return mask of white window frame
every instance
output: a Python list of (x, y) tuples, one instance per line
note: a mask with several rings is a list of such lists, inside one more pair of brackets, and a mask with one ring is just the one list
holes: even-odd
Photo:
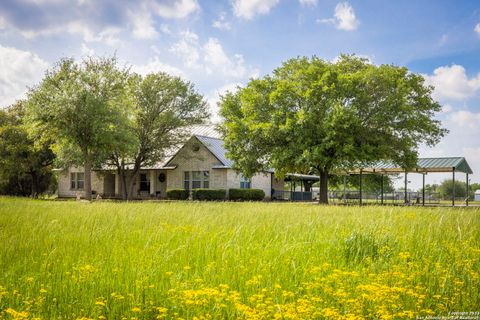
[[(85, 179), (85, 175), (84, 172), (71, 172), (70, 175), (70, 189), (73, 190), (84, 190)], [(80, 179), (80, 176), (82, 176), (82, 179)], [(81, 187), (79, 186), (81, 183)]]

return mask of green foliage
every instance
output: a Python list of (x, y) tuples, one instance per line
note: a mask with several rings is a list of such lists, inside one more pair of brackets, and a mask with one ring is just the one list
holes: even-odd
[(109, 155), (109, 165), (116, 166), (125, 185), (123, 198), (133, 197), (133, 184), (139, 172), (140, 168), (144, 166), (153, 165), (164, 158), (167, 152), (177, 145), (185, 141), (189, 134), (188, 127), (196, 124), (203, 123), (209, 116), (207, 105), (202, 96), (195, 89), (192, 83), (185, 81), (178, 77), (174, 77), (161, 72), (149, 74), (143, 77), (135, 74), (130, 76), (128, 87), (128, 96), (132, 106), (128, 116), (131, 121), (126, 129), (128, 136), (132, 136), (132, 141), (124, 149), (112, 149)]
[(166, 191), (168, 200), (169, 199), (176, 200), (184, 200), (188, 199), (189, 195), (189, 190), (183, 189), (171, 189)]
[(329, 62), (315, 57), (290, 59), (264, 78), (251, 80), (246, 86), (235, 93), (228, 93), (220, 99), (220, 112), (223, 121), (221, 127), (229, 157), (234, 161), (235, 167), (247, 177), (274, 167), (278, 175), (289, 172), (312, 173), (319, 174), (321, 178), (321, 200), (326, 203), (328, 173), (352, 168), (380, 160), (389, 160), (402, 167), (411, 168), (416, 164), (418, 146), (422, 143), (433, 146), (446, 132), (434, 118), (435, 112), (441, 111), (441, 106), (431, 98), (432, 88), (425, 85), (423, 77), (404, 68), (390, 65), (376, 66), (361, 58), (343, 55), (335, 62)]
[(260, 201), (264, 200), (265, 196), (265, 194), (263, 190), (259, 189), (249, 189), (231, 188), (233, 189), (229, 189), (229, 200), (238, 201)]
[[(438, 187), (438, 191), (443, 199), (452, 199), (453, 195), (453, 188), (454, 184), (452, 179), (445, 179)], [(462, 199), (466, 198), (467, 194), (466, 189), (466, 184), (465, 182), (456, 180), (455, 183), (455, 198), (462, 198)]]
[(24, 101), (20, 101), (6, 109), (0, 109), (0, 194), (18, 195), (25, 196), (29, 195), (35, 197), (48, 190), (53, 180), (52, 170), (52, 166), (55, 156), (50, 148), (50, 142), (39, 143), (35, 144), (34, 140), (30, 138), (26, 129), (23, 123), (24, 113)]
[(111, 150), (122, 150), (128, 146), (132, 139), (127, 129), (129, 125), (129, 119), (126, 114), (129, 109), (129, 102), (126, 93), (128, 77), (128, 71), (119, 69), (116, 58), (88, 58), (77, 64), (73, 59), (64, 59), (58, 62), (51, 70), (47, 71), (41, 83), (29, 91), (27, 103), (27, 117), (31, 131), (31, 136), (38, 141), (54, 141), (54, 150), (63, 164), (74, 164), (84, 166), (85, 172), (85, 195), (87, 199), (91, 198), (91, 180), (90, 172), (92, 164), (96, 161), (100, 163)]
[[(344, 187), (344, 181), (346, 184), (346, 190), (358, 190), (360, 185), (360, 175), (346, 175), (348, 176), (340, 175), (336, 176), (334, 175), (329, 177), (329, 187), (333, 188), (333, 189), (342, 191)], [(381, 192), (382, 176), (377, 174), (362, 174), (362, 188), (364, 192)], [(391, 176), (383, 175), (384, 192), (393, 192), (394, 190), (393, 180), (392, 180)]]
[(193, 189), (192, 192), (192, 198), (195, 200), (205, 200), (209, 201), (220, 200), (225, 200), (226, 198), (226, 190), (224, 189), (204, 189), (200, 188), (198, 189)]

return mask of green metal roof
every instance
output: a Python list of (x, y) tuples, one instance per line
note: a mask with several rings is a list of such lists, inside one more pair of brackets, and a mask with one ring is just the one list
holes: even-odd
[[(416, 168), (407, 171), (412, 172), (453, 172), (451, 171), (473, 174), (472, 170), (464, 157), (444, 157), (442, 158), (419, 158), (417, 164)], [(404, 172), (404, 169), (390, 162), (381, 161), (368, 168), (362, 168), (362, 172)]]

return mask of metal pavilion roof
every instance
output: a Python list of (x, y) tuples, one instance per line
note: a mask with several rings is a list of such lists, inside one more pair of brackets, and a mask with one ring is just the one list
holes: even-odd
[[(410, 170), (407, 170), (407, 172), (417, 172), (421, 173), (436, 172), (461, 172), (465, 173), (472, 174), (473, 172), (468, 163), (464, 157), (441, 157), (439, 158), (419, 158), (416, 167)], [(362, 172), (397, 173), (401, 172), (405, 172), (405, 169), (398, 166), (390, 162), (381, 161), (369, 167), (362, 168)], [(355, 170), (356, 172), (360, 170)]]

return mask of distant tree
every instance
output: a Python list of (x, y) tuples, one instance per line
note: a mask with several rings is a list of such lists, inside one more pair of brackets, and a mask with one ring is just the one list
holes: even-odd
[[(428, 194), (437, 193), (439, 185), (437, 184), (426, 184), (425, 187), (425, 193)], [(418, 189), (418, 192), (422, 192), (422, 188)]]
[[(360, 182), (360, 175), (349, 175), (345, 176), (339, 175), (337, 176), (329, 176), (329, 187), (342, 191), (344, 186), (343, 185), (345, 180), (347, 190), (359, 190)], [(380, 192), (382, 183), (382, 176), (380, 175), (366, 174), (362, 176), (362, 190), (365, 192)], [(385, 193), (394, 191), (394, 187), (392, 178), (387, 175), (383, 175), (383, 189)]]
[(93, 163), (101, 163), (102, 157), (112, 150), (124, 148), (128, 143), (130, 137), (128, 133), (128, 102), (126, 94), (128, 75), (128, 70), (118, 68), (116, 58), (96, 58), (92, 57), (77, 63), (72, 59), (63, 59), (47, 72), (41, 83), (29, 91), (27, 103), (27, 116), (32, 134), (43, 140), (51, 140), (54, 144), (54, 150), (64, 163), (83, 166), (85, 173), (84, 191), (86, 199), (91, 199), (91, 171)]
[(246, 86), (235, 93), (229, 93), (221, 98), (220, 111), (223, 120), (221, 127), (229, 157), (234, 160), (235, 168), (248, 177), (259, 171), (265, 171), (273, 167), (279, 175), (291, 172), (313, 173), (320, 175), (320, 203), (328, 203), (328, 177), (331, 173), (370, 164), (379, 160), (391, 161), (402, 168), (412, 168), (416, 164), (418, 147), (421, 143), (435, 145), (447, 130), (440, 128), (440, 122), (434, 119), (434, 113), (440, 111), (442, 107), (431, 98), (432, 88), (425, 85), (423, 77), (404, 68), (390, 65), (375, 66), (364, 59), (353, 56), (342, 56), (335, 62), (329, 62), (316, 58), (297, 58), (289, 60), (264, 78), (251, 80)]
[(134, 183), (141, 167), (154, 165), (165, 157), (167, 151), (186, 139), (188, 132), (187, 128), (192, 125), (202, 123), (209, 117), (206, 103), (202, 96), (195, 91), (192, 84), (181, 79), (164, 73), (157, 73), (145, 76), (133, 75), (129, 82), (129, 97), (133, 107), (130, 118), (129, 135), (133, 138), (127, 148), (119, 149), (112, 149), (108, 163), (116, 167), (121, 178), (123, 199), (131, 199), (134, 195)]
[[(452, 199), (453, 195), (453, 188), (454, 184), (452, 179), (445, 179), (438, 187), (438, 191), (443, 199)], [(466, 187), (466, 183), (461, 181), (456, 180), (458, 181), (455, 181), (455, 197), (458, 198), (466, 198), (467, 194)]]
[(55, 156), (50, 148), (49, 142), (35, 144), (33, 140), (29, 137), (28, 133), (23, 123), (24, 113), (24, 101), (20, 101), (4, 110), (0, 110), (0, 193), (6, 194), (36, 197), (48, 189), (52, 181), (52, 167)]

